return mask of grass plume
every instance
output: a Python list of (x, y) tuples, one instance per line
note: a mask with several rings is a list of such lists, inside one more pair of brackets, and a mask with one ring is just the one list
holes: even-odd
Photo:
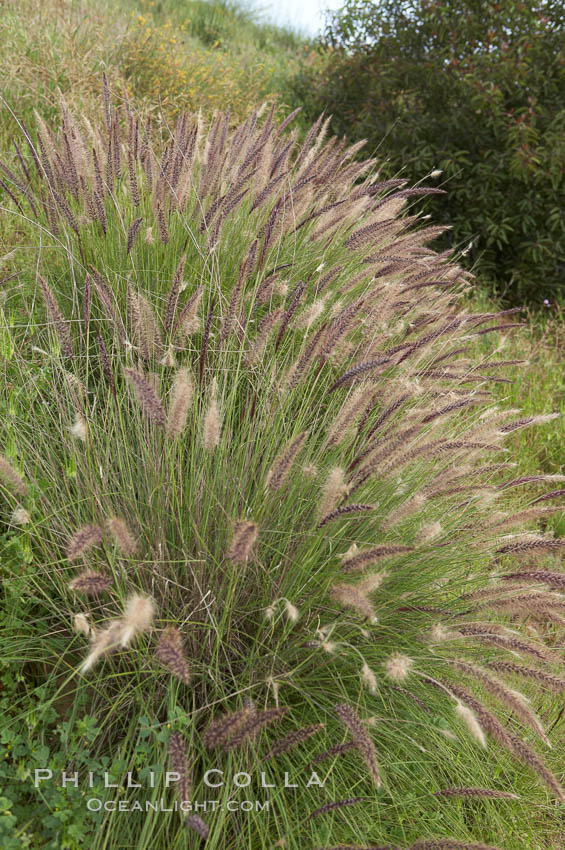
[[(329, 762), (344, 801), (352, 799), (363, 781), (379, 787), (385, 776), (403, 819), (404, 845), (432, 829), (411, 817), (415, 797), (430, 797), (430, 787), (488, 788), (490, 776), (508, 772), (522, 800), (563, 797), (551, 750), (544, 761), (522, 735), (536, 711), (513, 692), (516, 680), (560, 694), (565, 676), (557, 645), (559, 568), (553, 563), (563, 550), (555, 512), (531, 512), (533, 499), (554, 477), (511, 471), (501, 451), (533, 422), (530, 416), (493, 411), (496, 384), (484, 368), (494, 335), (469, 336), (503, 321), (497, 315), (471, 313), (463, 296), (472, 281), (453, 258), (435, 253), (425, 243), (438, 233), (409, 212), (405, 184), (378, 182), (373, 161), (360, 161), (322, 118), (302, 140), (277, 124), (276, 110), (253, 111), (241, 124), (223, 112), (211, 119), (188, 115), (147, 127), (128, 96), (115, 106), (107, 82), (100, 119), (62, 112), (59, 130), (34, 124), (21, 157), (8, 165), (28, 194), (10, 189), (43, 238), (36, 265), (46, 288), (32, 340), (11, 325), (9, 376), (4, 383), (0, 472), (9, 523), (19, 499), (32, 521), (7, 528), (25, 549), (30, 574), (18, 575), (17, 594), (35, 617), (17, 615), (37, 669), (89, 673), (87, 685), (77, 676), (77, 700), (100, 719), (99, 755), (123, 750), (129, 760), (142, 716), (149, 763), (164, 764), (165, 726), (185, 722), (196, 796), (212, 752), (218, 766), (250, 771), (264, 760), (284, 773), (303, 763)], [(320, 806), (313, 789), (303, 788), (291, 823), (273, 794), (273, 819), (233, 818), (220, 839), (225, 845), (276, 846), (282, 824), (290, 847), (305, 842), (299, 826)], [(499, 825), (494, 812), (484, 823), (454, 814), (444, 827), (495, 839)], [(346, 805), (338, 807), (327, 841), (359, 841)], [(388, 816), (375, 823), (360, 804), (355, 810), (383, 841), (399, 842), (399, 830)], [(75, 646), (86, 638), (72, 627), (78, 600), (84, 607), (90, 643), (81, 664)], [(329, 736), (339, 728), (348, 738), (316, 756), (323, 725)], [(220, 828), (182, 817), (196, 841)], [(86, 427), (87, 442), (71, 439), (68, 426), (78, 411)], [(460, 718), (475, 737), (462, 734), (453, 751), (454, 699)], [(35, 268), (9, 297), (34, 295)], [(27, 413), (13, 417), (13, 374), (23, 377), (17, 394)], [(534, 634), (527, 613), (554, 615)], [(542, 536), (523, 536), (523, 528), (548, 522)], [(496, 366), (497, 379), (515, 360), (510, 356)], [(53, 329), (64, 361), (49, 348)], [(528, 558), (524, 572), (512, 565), (516, 556)], [(506, 518), (517, 536), (502, 536)]]

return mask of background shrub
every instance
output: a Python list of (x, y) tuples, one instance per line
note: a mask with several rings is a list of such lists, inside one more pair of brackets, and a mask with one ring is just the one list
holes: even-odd
[[(120, 56), (120, 63), (130, 91), (138, 103), (159, 104), (159, 112), (173, 119), (179, 110), (222, 109), (228, 104), (233, 115), (243, 119), (251, 106), (266, 99), (287, 104), (286, 80), (297, 68), (304, 41), (293, 33), (256, 20), (251, 10), (237, 3), (201, 0), (182, 2), (171, 0), (157, 4), (142, 0), (130, 14), (130, 28)], [(129, 0), (122, 0), (125, 9), (133, 5)]]
[(365, 138), (383, 161), (381, 172), (389, 176), (400, 172), (414, 182), (437, 168), (449, 193), (426, 204), (434, 219), (452, 227), (440, 244), (463, 247), (473, 244), (468, 256), (484, 279), (491, 280), (496, 291), (514, 301), (528, 299), (537, 304), (563, 296), (565, 265), (565, 227), (561, 208), (565, 191), (565, 17), (561, 2), (470, 0), (385, 0), (376, 4), (367, 0), (346, 0), (343, 9), (330, 20), (323, 43), (327, 52), (314, 67), (306, 66), (295, 84), (299, 102), (305, 102), (312, 117), (323, 109), (334, 115), (334, 126), (353, 139)]

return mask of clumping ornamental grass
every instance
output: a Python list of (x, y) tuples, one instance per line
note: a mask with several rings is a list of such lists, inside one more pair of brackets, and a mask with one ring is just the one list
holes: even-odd
[[(472, 313), (461, 304), (473, 281), (454, 260), (425, 246), (441, 232), (410, 215), (410, 199), (438, 189), (408, 188), (402, 179), (380, 181), (375, 161), (354, 158), (360, 147), (328, 135), (329, 119), (320, 117), (301, 144), (292, 126), (295, 112), (277, 126), (272, 111), (256, 110), (238, 127), (222, 112), (209, 121), (183, 114), (167, 139), (142, 120), (128, 99), (114, 106), (107, 85), (100, 121), (73, 115), (62, 103), (60, 128), (22, 126), (12, 157), (3, 163), (3, 208), (34, 228), (37, 243), (30, 292), (35, 348), (15, 336), (10, 350), (23, 382), (16, 388), (4, 381), (2, 396), (29, 414), (2, 421), (1, 508), (4, 521), (27, 540), (34, 557), (24, 589), (36, 612), (17, 637), (21, 659), (32, 643), (35, 661), (70, 702), (69, 717), (75, 723), (79, 696), (102, 726), (92, 750), (134, 768), (140, 740), (150, 747), (145, 768), (174, 771), (178, 781), (168, 790), (127, 789), (130, 802), (157, 794), (172, 802), (218, 799), (216, 812), (177, 807), (179, 814), (105, 813), (93, 831), (92, 847), (322, 848), (383, 846), (415, 850), (534, 846), (565, 797), (547, 723), (536, 714), (536, 693), (565, 691), (561, 642), (565, 620), (564, 542), (549, 531), (565, 494), (562, 479), (549, 475), (518, 476), (504, 442), (515, 431), (547, 420), (495, 406), (490, 391), (518, 364), (485, 347), (490, 332), (515, 328), (513, 311)], [(228, 800), (269, 800), (269, 811), (226, 811)], [(29, 357), (41, 360), (45, 380), (34, 387), (24, 380)], [(211, 768), (224, 771), (225, 786), (207, 789), (203, 774)], [(237, 773), (250, 774), (250, 788), (233, 785)], [(532, 832), (525, 836), (523, 809), (528, 807)]]

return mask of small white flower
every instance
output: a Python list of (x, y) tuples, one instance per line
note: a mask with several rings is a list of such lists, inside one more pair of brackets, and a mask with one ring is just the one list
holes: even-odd
[(443, 172), (443, 170), (435, 169), (430, 173), (430, 177), (433, 178), (438, 178)]

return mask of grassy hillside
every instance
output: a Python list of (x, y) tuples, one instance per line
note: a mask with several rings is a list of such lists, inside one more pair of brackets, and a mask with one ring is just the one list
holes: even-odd
[(312, 47), (293, 33), (265, 24), (255, 23), (252, 15), (235, 4), (197, 0), (186, 2), (142, 0), (138, 3), (126, 0), (109, 3), (65, 0), (51, 0), (38, 4), (30, 0), (12, 0), (4, 10), (0, 22), (0, 70), (4, 81), (3, 94), (5, 101), (0, 128), (2, 144), (6, 145), (16, 120), (9, 113), (16, 105), (19, 120), (29, 119), (34, 109), (39, 109), (46, 120), (55, 114), (59, 90), (77, 108), (87, 108), (101, 89), (101, 72), (105, 72), (114, 87), (124, 86), (142, 108), (149, 112), (158, 110), (171, 120), (181, 110), (208, 111), (229, 105), (235, 119), (245, 115), (251, 105), (274, 99), (283, 109), (288, 107), (285, 81), (296, 71), (301, 60), (310, 54)]

